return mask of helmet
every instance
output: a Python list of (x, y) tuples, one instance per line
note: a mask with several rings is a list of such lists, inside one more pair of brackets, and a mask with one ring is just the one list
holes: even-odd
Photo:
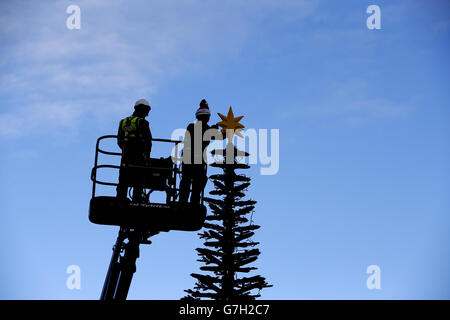
[(149, 112), (151, 109), (149, 102), (145, 99), (140, 99), (138, 100), (137, 100), (134, 107), (135, 109), (140, 108), (144, 108), (148, 109)]

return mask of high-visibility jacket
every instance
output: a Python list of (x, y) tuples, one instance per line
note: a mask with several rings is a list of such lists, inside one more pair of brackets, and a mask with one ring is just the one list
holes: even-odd
[(123, 147), (126, 142), (134, 151), (140, 151), (136, 149), (141, 149), (148, 158), (150, 154), (152, 143), (151, 141), (152, 137), (148, 122), (143, 118), (132, 115), (121, 120), (119, 124), (118, 133), (118, 138), (117, 142), (120, 148), (124, 148)]
[(142, 140), (142, 132), (138, 132), (138, 126), (143, 119), (139, 117), (135, 116), (130, 116), (121, 120), (119, 128), (123, 133), (125, 137), (132, 138), (141, 138)]

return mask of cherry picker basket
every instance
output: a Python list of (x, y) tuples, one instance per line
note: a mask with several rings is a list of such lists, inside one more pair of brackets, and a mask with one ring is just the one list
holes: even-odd
[(103, 150), (99, 147), (101, 141), (107, 139), (117, 139), (116, 135), (109, 135), (98, 138), (96, 145), (95, 162), (91, 174), (91, 179), (93, 183), (89, 212), (89, 219), (92, 223), (106, 225), (114, 225), (124, 227), (146, 229), (156, 231), (167, 231), (171, 230), (194, 231), (202, 228), (206, 214), (206, 208), (203, 204), (203, 196), (200, 204), (179, 204), (177, 200), (179, 192), (177, 185), (177, 176), (180, 172), (178, 153), (178, 148), (181, 141), (162, 139), (152, 139), (152, 141), (174, 144), (174, 156), (158, 158), (152, 158), (146, 166), (128, 165), (126, 170), (132, 170), (134, 174), (128, 175), (126, 183), (130, 187), (139, 187), (145, 189), (149, 189), (149, 193), (156, 191), (164, 191), (166, 195), (166, 203), (153, 203), (149, 201), (134, 202), (127, 198), (123, 199), (112, 196), (96, 196), (96, 184), (117, 187), (118, 183), (109, 181), (102, 181), (97, 178), (97, 170), (106, 168), (120, 170), (121, 166), (108, 164), (99, 164), (99, 153), (114, 156), (121, 156), (121, 153)]

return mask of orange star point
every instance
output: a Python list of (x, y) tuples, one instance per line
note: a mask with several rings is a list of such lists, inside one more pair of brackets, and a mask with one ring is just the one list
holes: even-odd
[(242, 132), (241, 134), (241, 129), (245, 128), (245, 126), (238, 122), (245, 116), (242, 116), (234, 117), (234, 114), (232, 110), (232, 107), (230, 106), (227, 116), (223, 115), (224, 114), (218, 113), (218, 114), (222, 120), (222, 121), (217, 123), (217, 125), (222, 127), (221, 132), (223, 133), (227, 132), (227, 128), (233, 130), (230, 137), (228, 137), (230, 141), (235, 133), (237, 136), (243, 137)]

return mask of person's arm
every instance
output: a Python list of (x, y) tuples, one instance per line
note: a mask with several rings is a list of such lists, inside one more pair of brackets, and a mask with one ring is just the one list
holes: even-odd
[(118, 132), (117, 137), (117, 142), (118, 146), (122, 149), (124, 141), (124, 135), (122, 130), (121, 129), (123, 120), (121, 120), (119, 124)]
[(186, 129), (185, 135), (183, 141), (183, 148), (182, 153), (183, 163), (192, 164), (192, 153), (193, 145), (194, 124), (190, 123)]
[[(226, 137), (226, 132), (224, 133), (222, 133), (217, 124), (213, 124), (215, 125), (210, 126), (210, 129), (214, 129), (218, 130), (219, 134), (218, 132), (217, 137), (218, 139), (216, 140), (224, 140)], [(216, 138), (216, 136), (213, 136), (211, 140), (215, 140)]]
[(145, 154), (148, 159), (150, 159), (150, 155), (152, 147), (152, 135), (149, 126), (149, 122), (144, 119), (142, 119), (140, 125), (142, 131), (142, 135), (144, 143), (144, 148)]
[(148, 130), (149, 136), (149, 141), (148, 154), (149, 159), (150, 157), (152, 146), (152, 134), (150, 129), (148, 126), (149, 132)]

